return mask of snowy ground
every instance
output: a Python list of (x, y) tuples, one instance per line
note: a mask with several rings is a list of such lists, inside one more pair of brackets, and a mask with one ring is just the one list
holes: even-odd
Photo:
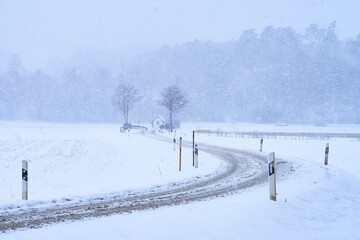
[[(265, 183), (241, 193), (185, 205), (166, 207), (155, 210), (86, 220), (80, 222), (56, 224), (44, 228), (21, 231), (0, 235), (0, 239), (182, 239), (360, 239), (360, 145), (358, 139), (332, 139), (328, 141), (310, 140), (264, 139), (264, 152), (275, 151), (276, 157), (290, 160), (300, 166), (291, 177), (282, 176), (277, 186), (278, 202), (273, 202), (268, 199), (268, 187)], [(36, 157), (32, 164), (35, 172), (37, 161), (44, 163), (48, 161), (61, 162), (49, 172), (55, 172), (55, 168), (69, 174), (70, 179), (59, 195), (50, 186), (36, 196), (38, 200), (44, 197), (48, 199), (62, 197), (67, 194), (66, 188), (73, 192), (69, 195), (93, 194), (110, 191), (119, 191), (134, 187), (144, 187), (174, 181), (182, 181), (200, 173), (190, 167), (179, 174), (177, 170), (177, 155), (167, 161), (161, 161), (169, 154), (175, 154), (172, 150), (172, 145), (147, 139), (140, 135), (133, 134), (129, 136), (119, 135), (115, 126), (81, 125), (35, 125), (30, 128), (21, 128), (21, 123), (11, 128), (3, 122), (1, 140), (1, 182), (5, 184), (5, 188), (1, 187), (2, 205), (15, 201), (16, 191), (9, 186), (19, 180), (4, 180), (4, 171), (20, 166), (20, 160), (16, 163), (11, 163), (18, 159)], [(278, 127), (266, 125), (242, 124), (199, 124), (184, 124), (183, 128), (177, 132), (177, 139), (181, 134), (185, 139), (191, 140), (191, 129), (214, 129), (271, 131), (279, 128), (285, 132), (360, 132), (360, 126), (332, 126), (319, 128), (308, 126), (296, 126)], [(200, 152), (202, 143), (259, 151), (259, 139), (250, 139), (197, 135), (200, 151), (199, 157), (202, 174), (214, 171), (222, 164), (217, 160)], [(83, 176), (92, 176), (103, 177), (100, 183), (92, 182), (93, 187), (89, 187), (79, 194), (80, 188), (72, 185), (76, 178), (72, 177), (77, 171), (72, 172), (66, 166), (66, 156), (75, 156), (67, 159), (69, 165), (77, 159), (92, 159), (92, 163), (101, 162)], [(135, 170), (142, 173), (132, 181), (137, 183), (132, 185), (130, 181), (118, 186), (113, 183), (104, 187), (102, 183), (107, 183), (113, 169), (119, 164), (124, 170), (124, 174), (130, 177)], [(138, 147), (140, 142), (143, 150), (129, 156), (132, 160), (119, 159), (119, 154)], [(325, 142), (330, 142), (329, 166), (323, 167)], [(71, 151), (79, 141), (84, 151)], [(162, 149), (167, 149), (167, 154), (161, 155)], [(133, 165), (135, 160), (145, 164)], [(39, 157), (40, 153), (48, 153), (43, 157)], [(145, 169), (151, 169), (151, 173), (146, 173)], [(10, 192), (15, 196), (4, 196)], [(155, 164), (160, 166), (162, 175)], [(57, 160), (47, 160), (51, 156)], [(149, 153), (157, 157), (150, 158)], [(5, 172), (7, 179), (11, 175)], [(113, 145), (114, 139), (119, 143)], [(80, 163), (77, 170), (82, 169)], [(60, 188), (58, 181), (55, 186)], [(68, 146), (65, 141), (71, 142)], [(29, 156), (24, 155), (30, 152)]]
[[(168, 184), (175, 182), (188, 180), (195, 176), (206, 175), (215, 171), (222, 167), (222, 162), (209, 154), (205, 155), (206, 160), (201, 168), (197, 169), (192, 168), (192, 150), (188, 148), (183, 148), (182, 153), (183, 157), (182, 172), (178, 172), (178, 161), (179, 151), (177, 146), (174, 152), (172, 144), (153, 140), (143, 136), (138, 132), (132, 132), (128, 134), (120, 134), (118, 125), (84, 125), (11, 123), (2, 123), (0, 127), (1, 131), (0, 142), (0, 177), (1, 181), (0, 196), (0, 208), (9, 205), (33, 204), (39, 201), (49, 200), (70, 199), (121, 191), (146, 189), (152, 186)], [(21, 201), (21, 162), (24, 159), (29, 161), (29, 202)]]

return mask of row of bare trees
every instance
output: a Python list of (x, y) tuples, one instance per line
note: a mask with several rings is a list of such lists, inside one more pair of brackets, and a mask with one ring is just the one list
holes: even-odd
[[(116, 89), (112, 99), (112, 103), (115, 107), (122, 115), (124, 119), (125, 124), (128, 124), (129, 115), (129, 111), (132, 110), (135, 105), (140, 102), (142, 98), (140, 94), (136, 88), (133, 84), (129, 83), (121, 82)], [(173, 113), (177, 112), (186, 107), (189, 102), (184, 95), (181, 89), (177, 85), (173, 85), (165, 88), (161, 93), (160, 99), (157, 104), (164, 107), (169, 111), (169, 118), (170, 130), (173, 131)]]

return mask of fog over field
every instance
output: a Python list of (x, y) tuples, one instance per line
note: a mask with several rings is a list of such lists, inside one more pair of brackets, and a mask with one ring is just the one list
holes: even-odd
[(155, 115), (167, 116), (166, 110), (157, 104), (162, 90), (170, 84), (181, 87), (190, 104), (174, 118), (180, 121), (206, 121), (229, 122), (243, 121), (263, 123), (275, 123), (279, 122), (322, 125), (330, 123), (360, 123), (360, 26), (360, 2), (354, 0), (345, 2), (308, 0), (304, 1), (232, 1), (107, 1), (1, 1), (0, 6), (0, 119), (60, 122), (123, 122), (121, 115), (110, 102), (117, 86), (121, 82), (133, 83), (143, 98), (129, 114), (129, 122), (150, 122)]
[(0, 0), (0, 240), (121, 239), (125, 240), (158, 239), (176, 240), (239, 239), (296, 239), (360, 239), (360, 0), (33, 0)]

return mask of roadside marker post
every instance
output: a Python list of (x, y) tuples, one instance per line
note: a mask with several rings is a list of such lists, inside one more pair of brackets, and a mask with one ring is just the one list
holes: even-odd
[(323, 164), (328, 165), (328, 161), (329, 147), (329, 143), (326, 143), (325, 152), (325, 163)]
[(195, 132), (193, 129), (193, 167), (195, 165), (194, 160), (195, 162), (194, 158), (195, 160), (195, 148), (194, 144), (195, 140), (194, 142), (195, 136)]
[(268, 171), (269, 183), (269, 187), (270, 199), (276, 201), (276, 176), (275, 159), (275, 154), (274, 152), (270, 152), (268, 156)]
[(28, 200), (28, 162), (26, 160), (22, 160), (22, 200)]
[(176, 140), (174, 135), (173, 142), (173, 151), (175, 151), (176, 145)]
[(180, 137), (179, 148), (179, 171), (181, 171), (181, 157), (182, 143), (182, 137)]
[(198, 146), (199, 145), (195, 144), (194, 151), (195, 159), (194, 160), (194, 164), (195, 168), (198, 168)]
[(260, 151), (262, 151), (263, 143), (263, 138), (261, 138), (260, 143)]

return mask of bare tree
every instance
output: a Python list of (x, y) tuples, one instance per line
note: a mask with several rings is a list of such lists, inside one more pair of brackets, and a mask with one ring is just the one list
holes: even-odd
[(173, 113), (174, 113), (180, 110), (186, 106), (189, 102), (185, 97), (182, 92), (180, 88), (177, 86), (170, 86), (166, 88), (165, 88), (161, 94), (161, 98), (158, 103), (160, 106), (164, 106), (169, 111), (169, 115), (170, 129), (172, 132), (173, 128)]
[(141, 100), (141, 97), (133, 84), (121, 82), (116, 89), (112, 99), (112, 103), (118, 111), (119, 110), (122, 114), (126, 125), (128, 122), (129, 112), (135, 105), (137, 103)]

